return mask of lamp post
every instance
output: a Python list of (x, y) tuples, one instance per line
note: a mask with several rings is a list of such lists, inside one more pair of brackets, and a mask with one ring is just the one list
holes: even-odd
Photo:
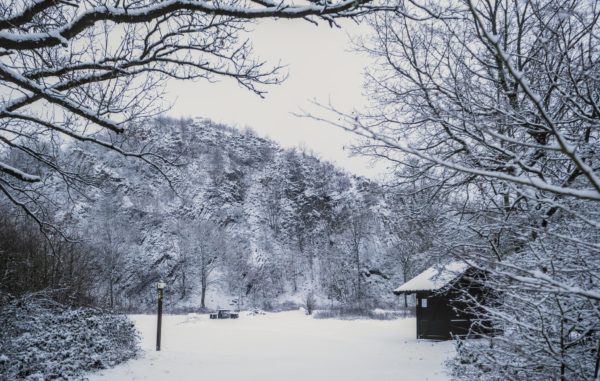
[(162, 312), (163, 291), (166, 286), (166, 284), (162, 281), (161, 281), (157, 283), (158, 299), (157, 323), (157, 331), (156, 350), (160, 352), (161, 340), (161, 334)]

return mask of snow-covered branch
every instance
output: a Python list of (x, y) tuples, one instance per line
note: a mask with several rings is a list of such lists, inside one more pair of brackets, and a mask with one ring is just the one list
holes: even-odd
[[(252, 42), (242, 37), (250, 20), (269, 18), (308, 20), (315, 23), (320, 19), (335, 26), (335, 18), (350, 17), (373, 10), (377, 7), (368, 0), (341, 0), (334, 2), (308, 1), (304, 3), (235, 0), (219, 2), (197, 0), (137, 1), (108, 2), (95, 0), (80, 2), (33, 0), (18, 2), (0, 0), (3, 13), (0, 17), (0, 91), (5, 95), (0, 104), (0, 146), (3, 179), (11, 183), (32, 182), (36, 177), (27, 175), (30, 170), (7, 158), (13, 150), (41, 163), (40, 171), (52, 171), (62, 177), (68, 172), (62, 170), (55, 153), (40, 154), (39, 145), (56, 144), (64, 140), (85, 142), (143, 160), (164, 174), (161, 166), (169, 160), (143, 150), (136, 152), (121, 146), (129, 138), (122, 136), (129, 126), (142, 123), (156, 116), (167, 108), (161, 100), (167, 79), (215, 81), (220, 78), (230, 79), (259, 96), (263, 96), (266, 86), (279, 83), (286, 78), (281, 65), (270, 66), (253, 56)], [(32, 195), (42, 188), (30, 188)], [(69, 174), (67, 182), (71, 182), (75, 175)]]
[[(106, 5), (84, 10), (63, 25), (45, 32), (25, 33), (0, 31), (0, 48), (16, 50), (36, 49), (61, 45), (68, 45), (68, 41), (74, 38), (87, 29), (102, 21), (108, 21), (116, 23), (146, 23), (164, 16), (168, 16), (181, 12), (195, 12), (219, 16), (233, 17), (241, 19), (268, 18), (303, 18), (308, 16), (327, 17), (345, 17), (344, 12), (356, 9), (360, 5), (369, 1), (344, 0), (333, 4), (309, 4), (305, 5), (267, 4), (258, 8), (246, 7), (233, 3), (232, 5), (220, 4), (198, 0), (170, 0), (157, 3), (144, 4), (136, 7), (115, 7)], [(3, 21), (10, 25), (10, 20)], [(41, 3), (40, 7), (46, 4)]]

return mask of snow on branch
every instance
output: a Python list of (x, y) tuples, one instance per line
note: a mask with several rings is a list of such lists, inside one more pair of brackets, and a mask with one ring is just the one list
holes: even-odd
[(14, 167), (0, 161), (0, 172), (2, 172), (18, 179), (22, 181), (29, 182), (37, 182), (41, 181), (40, 177), (35, 175), (29, 174), (18, 169)]
[(144, 23), (182, 11), (198, 12), (218, 16), (234, 17), (242, 19), (265, 18), (303, 18), (308, 16), (329, 17), (345, 17), (344, 12), (354, 9), (371, 0), (347, 0), (332, 4), (285, 5), (281, 3), (277, 5), (265, 2), (263, 7), (255, 8), (215, 4), (211, 2), (192, 0), (171, 0), (134, 8), (132, 7), (123, 8), (108, 6), (95, 7), (79, 14), (71, 21), (51, 31), (24, 34), (4, 31), (0, 31), (0, 47), (7, 49), (19, 50), (34, 49), (62, 45), (96, 23), (103, 21), (111, 21), (115, 23)]
[[(27, 90), (39, 95), (46, 100), (61, 106), (76, 114), (81, 116), (103, 127), (116, 132), (123, 132), (123, 128), (112, 121), (96, 114), (87, 108), (72, 101), (62, 94), (53, 89), (44, 88), (26, 78), (2, 64), (0, 64), (0, 76), (6, 80), (14, 83)], [(4, 110), (0, 110), (1, 114)]]
[[(14, 165), (2, 169), (7, 190), (19, 189), (18, 194), (35, 204), (44, 192), (44, 185), (28, 186), (19, 182), (31, 182), (39, 179), (26, 173), (31, 163), (40, 163), (51, 179), (58, 179), (69, 187), (78, 182), (78, 176), (60, 156), (56, 147), (75, 141), (91, 143), (122, 155), (141, 159), (158, 171), (170, 182), (162, 165), (172, 165), (169, 160), (156, 154), (156, 147), (146, 147), (143, 142), (132, 142), (138, 137), (124, 132), (130, 127), (146, 123), (169, 108), (162, 99), (168, 79), (214, 81), (220, 78), (228, 78), (261, 97), (265, 92), (262, 86), (280, 83), (286, 77), (281, 64), (269, 65), (253, 56), (252, 42), (244, 38), (245, 26), (250, 20), (259, 18), (323, 20), (334, 26), (336, 17), (356, 17), (361, 12), (374, 10), (378, 5), (367, 5), (371, 0), (306, 1), (301, 3), (266, 0), (217, 2), (197, 0), (131, 1), (106, 3), (101, 1), (75, 2), (47, 0), (29, 0), (3, 5), (5, 13), (0, 16), (0, 92), (6, 94), (0, 104), (0, 150), (5, 156), (15, 152), (23, 162), (1, 159)], [(8, 197), (18, 206), (19, 199)], [(86, 174), (82, 174), (80, 180), (87, 181)]]
[(523, 268), (502, 262), (497, 264), (499, 268), (495, 269), (488, 266), (484, 268), (472, 263), (470, 264), (473, 266), (489, 272), (494, 275), (508, 278), (517, 281), (521, 285), (525, 285), (533, 287), (544, 292), (575, 295), (600, 302), (600, 290), (587, 290), (580, 287), (566, 283), (555, 279), (546, 273), (539, 270), (532, 270)]
[(471, 0), (468, 3), (474, 18), (484, 36), (493, 47), (506, 66), (508, 71), (521, 87), (523, 91), (534, 105), (543, 119), (551, 130), (562, 152), (569, 157), (572, 161), (581, 171), (596, 191), (600, 196), (600, 177), (597, 176), (593, 168), (588, 165), (581, 159), (577, 153), (576, 147), (572, 146), (563, 135), (559, 129), (543, 103), (541, 96), (532, 89), (522, 73), (514, 67), (509, 56), (504, 50), (498, 37), (487, 30), (484, 23)]
[(48, 9), (57, 5), (57, 0), (37, 0), (30, 6), (26, 8), (20, 12), (10, 17), (0, 18), (0, 30), (5, 29), (9, 29), (16, 28), (31, 21), (35, 16)]
[(507, 181), (562, 195), (574, 197), (587, 200), (600, 201), (600, 192), (595, 189), (578, 189), (551, 184), (540, 178), (527, 176), (517, 176), (501, 172), (486, 170), (474, 167), (469, 167), (463, 164), (454, 162), (428, 153), (424, 150), (405, 144), (400, 143), (395, 139), (378, 132), (366, 125), (361, 124), (351, 115), (344, 114), (335, 110), (329, 109), (329, 111), (334, 111), (340, 116), (344, 117), (346, 121), (335, 122), (330, 119), (323, 118), (311, 113), (307, 113), (298, 115), (331, 124), (359, 136), (381, 143), (384, 148), (390, 148), (413, 155), (446, 168), (473, 175)]

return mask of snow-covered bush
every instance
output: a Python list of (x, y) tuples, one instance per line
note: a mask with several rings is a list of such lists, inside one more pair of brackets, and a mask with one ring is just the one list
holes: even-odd
[(81, 379), (84, 372), (111, 367), (135, 356), (138, 350), (138, 336), (133, 324), (124, 316), (93, 308), (70, 308), (59, 304), (39, 294), (30, 295), (20, 298), (11, 297), (5, 294), (0, 294), (0, 369), (0, 380), (64, 380)]
[(249, 310), (246, 315), (249, 316), (253, 316), (266, 315), (266, 312), (262, 310), (257, 308), (252, 308), (254, 309)]
[(307, 316), (308, 315), (312, 315), (312, 314), (316, 307), (317, 302), (316, 299), (315, 295), (313, 291), (311, 291), (304, 295), (303, 301), (303, 305), (306, 311)]
[(413, 317), (415, 316), (415, 312), (414, 308), (398, 310), (366, 309), (364, 309), (353, 307), (338, 307), (325, 310), (316, 310), (312, 316), (316, 319), (332, 319), (353, 320), (360, 319), (383, 320), (391, 320), (403, 318)]

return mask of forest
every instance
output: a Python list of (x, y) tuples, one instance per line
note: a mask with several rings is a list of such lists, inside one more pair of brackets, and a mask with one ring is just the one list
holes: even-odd
[[(274, 142), (258, 137), (250, 129), (244, 132), (206, 120), (196, 120), (157, 118), (143, 137), (136, 136), (135, 143), (154, 148), (154, 152), (172, 163), (162, 171), (92, 147), (70, 147), (65, 161), (77, 163), (93, 181), (68, 194), (54, 191), (52, 203), (44, 204), (44, 212), (53, 229), (42, 233), (35, 222), (24, 218), (8, 204), (4, 204), (2, 251), (11, 254), (3, 258), (1, 270), (6, 291), (14, 294), (60, 288), (61, 298), (80, 305), (97, 305), (128, 312), (146, 311), (155, 306), (155, 284), (162, 279), (169, 285), (165, 307), (174, 311), (224, 307), (273, 309), (285, 304), (298, 305), (311, 293), (330, 304), (381, 307), (394, 305), (396, 301), (390, 290), (433, 261), (433, 243), (427, 238), (442, 220), (432, 212), (422, 214), (419, 197), (387, 193), (375, 182), (348, 174), (306, 152), (282, 149)], [(413, 208), (415, 217), (400, 217)], [(8, 158), (22, 163), (25, 158)]]
[[(154, 307), (156, 281), (167, 282), (166, 309), (178, 313), (222, 308), (280, 310), (316, 304), (322, 308), (357, 312), (410, 307), (411, 300), (394, 298), (391, 290), (429, 266), (459, 261), (486, 273), (485, 285), (497, 295), (495, 304), (485, 305), (463, 294), (463, 302), (479, 312), (479, 322), (493, 323), (499, 330), (479, 340), (455, 339), (456, 355), (447, 363), (451, 378), (466, 380), (600, 380), (600, 76), (600, 4), (590, 0), (313, 1), (273, 3), (268, 0), (206, 2), (201, 0), (107, 1), (0, 0), (0, 296), (0, 375), (8, 379), (55, 379), (75, 377), (83, 370), (106, 368), (136, 356), (135, 329), (122, 312), (148, 312)], [(348, 174), (303, 149), (283, 149), (273, 141), (211, 121), (208, 114), (195, 119), (165, 117), (164, 93), (167, 82), (231, 80), (258, 96), (285, 79), (285, 67), (264, 62), (255, 56), (246, 30), (262, 19), (287, 19), (339, 27), (343, 18), (366, 24), (370, 33), (354, 41), (355, 50), (374, 59), (365, 70), (364, 90), (371, 103), (365, 109), (349, 111), (317, 101), (299, 116), (329, 124), (358, 137), (352, 152), (390, 164), (389, 179), (378, 182)], [(109, 332), (97, 342), (98, 332)]]

